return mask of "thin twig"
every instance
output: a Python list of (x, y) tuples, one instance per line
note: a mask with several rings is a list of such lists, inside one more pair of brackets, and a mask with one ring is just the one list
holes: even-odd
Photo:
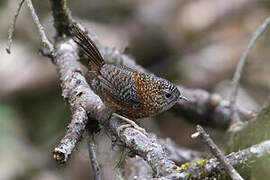
[(101, 180), (101, 174), (99, 164), (97, 160), (95, 149), (94, 136), (94, 134), (88, 130), (87, 129), (88, 134), (87, 145), (88, 143), (89, 158), (91, 163), (93, 174), (94, 172), (94, 180)]
[[(247, 59), (247, 57), (251, 49), (255, 43), (255, 42), (260, 36), (264, 31), (266, 28), (270, 23), (270, 15), (263, 23), (254, 33), (252, 36), (252, 37), (249, 42), (247, 49), (244, 51), (235, 71), (232, 83), (233, 83), (233, 88), (231, 96), (230, 102), (232, 106), (235, 106), (236, 100), (237, 95), (239, 87), (239, 83), (243, 70), (245, 64)], [(235, 111), (234, 109), (233, 111)]]
[(9, 28), (8, 33), (8, 45), (6, 49), (7, 53), (10, 54), (11, 52), (11, 46), (13, 38), (13, 34), (15, 29), (16, 22), (22, 6), (24, 2), (24, 0), (21, 0), (18, 6), (17, 5), (17, 9), (12, 22)]
[(198, 134), (201, 138), (208, 146), (213, 155), (219, 160), (222, 165), (229, 176), (234, 180), (243, 180), (243, 179), (240, 175), (233, 167), (231, 164), (229, 164), (222, 152), (217, 146), (214, 142), (210, 137), (200, 125), (197, 125), (197, 130)]
[(50, 55), (51, 53), (53, 57), (54, 55), (54, 48), (52, 43), (50, 42), (45, 33), (44, 28), (41, 24), (37, 15), (34, 8), (31, 0), (26, 0), (27, 2), (27, 4), (32, 15), (34, 22), (38, 29), (41, 39), (42, 42), (44, 46), (48, 48), (50, 52)]
[(229, 144), (232, 144), (232, 140), (235, 133), (243, 129), (245, 125), (245, 123), (243, 123), (237, 111), (236, 102), (237, 95), (239, 87), (239, 83), (242, 75), (243, 70), (247, 60), (248, 55), (251, 49), (254, 45), (256, 41), (264, 31), (266, 28), (270, 23), (270, 15), (263, 23), (254, 33), (248, 44), (248, 46), (245, 51), (244, 51), (238, 64), (235, 72), (234, 75), (232, 82), (233, 87), (230, 100), (230, 104), (231, 114), (230, 113), (231, 119), (231, 123), (229, 129), (228, 127), (228, 132), (230, 135), (229, 140)]

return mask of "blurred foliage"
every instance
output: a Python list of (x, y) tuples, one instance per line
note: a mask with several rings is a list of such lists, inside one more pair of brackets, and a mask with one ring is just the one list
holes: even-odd
[(63, 127), (67, 126), (71, 116), (71, 114), (69, 110), (59, 92), (57, 93), (53, 92), (49, 92), (49, 93), (41, 95), (43, 96), (37, 95), (23, 98), (16, 104), (16, 108), (22, 117), (25, 124), (26, 131), (29, 137), (34, 143), (41, 144), (48, 141), (60, 132), (63, 132)]
[(12, 107), (11, 107), (7, 105), (0, 104), (0, 151), (7, 146), (12, 146), (12, 144), (14, 141), (15, 136), (11, 136), (12, 132), (14, 133), (14, 131), (18, 130), (18, 126), (16, 126), (16, 114)]

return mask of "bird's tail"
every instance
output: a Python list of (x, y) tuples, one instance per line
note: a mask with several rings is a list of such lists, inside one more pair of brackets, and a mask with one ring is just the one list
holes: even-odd
[(80, 46), (83, 51), (87, 56), (90, 60), (91, 64), (92, 64), (97, 67), (95, 69), (99, 70), (105, 63), (105, 62), (99, 51), (94, 43), (90, 38), (87, 33), (82, 30), (76, 23), (73, 23), (70, 27), (70, 32), (72, 35), (73, 40)]

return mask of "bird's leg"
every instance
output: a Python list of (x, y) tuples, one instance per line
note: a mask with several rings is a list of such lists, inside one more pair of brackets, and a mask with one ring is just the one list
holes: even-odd
[(121, 132), (122, 128), (123, 129), (127, 128), (131, 126), (132, 126), (136, 129), (143, 133), (143, 134), (147, 135), (147, 134), (144, 128), (143, 128), (138, 125), (133, 121), (127, 118), (115, 113), (113, 113), (114, 116), (119, 118), (128, 123), (129, 124), (122, 125), (119, 127)]

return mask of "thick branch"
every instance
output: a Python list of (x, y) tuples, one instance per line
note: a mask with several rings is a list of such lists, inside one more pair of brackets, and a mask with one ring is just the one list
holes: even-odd
[(129, 151), (141, 157), (149, 164), (153, 171), (153, 176), (157, 177), (158, 176), (163, 176), (171, 173), (177, 169), (178, 168), (173, 161), (169, 160), (169, 159), (163, 148), (158, 142), (155, 136), (152, 136), (148, 137), (136, 129), (132, 128), (127, 128), (122, 131), (119, 131), (122, 121), (120, 121), (117, 118), (113, 117), (109, 121), (105, 121), (101, 123), (107, 128), (107, 132), (109, 132), (122, 142)]
[(66, 133), (64, 137), (54, 151), (54, 158), (58, 161), (62, 163), (66, 162), (69, 155), (71, 154), (79, 140), (80, 140), (85, 129), (88, 119), (87, 114), (84, 108), (78, 103), (74, 101), (75, 97), (81, 95), (77, 93), (84, 89), (89, 88), (84, 86), (80, 83), (82, 76), (82, 70), (77, 61), (78, 57), (76, 53), (77, 48), (75, 44), (71, 41), (61, 42), (57, 44), (55, 52), (56, 52), (55, 62), (59, 76), (61, 81), (62, 93), (63, 97), (69, 102), (73, 116), (71, 122), (68, 126)]

